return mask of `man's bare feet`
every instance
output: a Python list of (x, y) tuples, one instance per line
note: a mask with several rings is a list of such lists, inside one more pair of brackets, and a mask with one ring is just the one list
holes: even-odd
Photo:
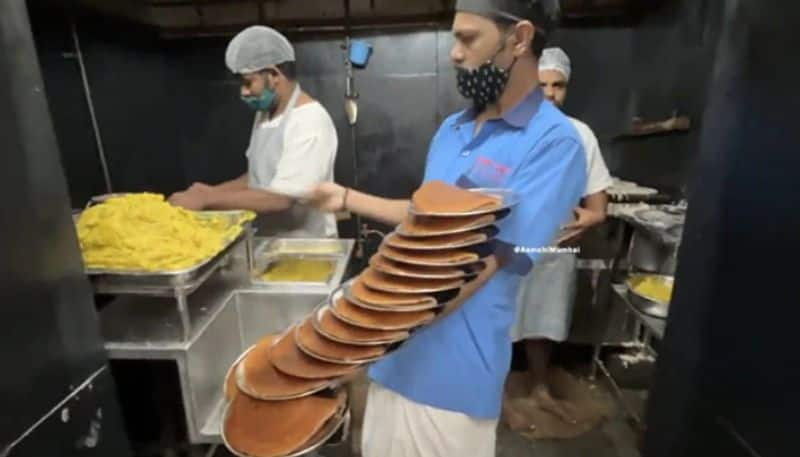
[(505, 399), (502, 409), (502, 416), (511, 431), (529, 431), (535, 428), (528, 418), (515, 407), (513, 406), (512, 401)]
[(550, 392), (549, 388), (545, 385), (538, 385), (533, 388), (531, 392), (530, 397), (538, 407), (555, 415), (563, 421), (569, 424), (577, 424), (578, 422), (576, 418), (575, 409), (573, 405), (566, 401), (555, 399)]

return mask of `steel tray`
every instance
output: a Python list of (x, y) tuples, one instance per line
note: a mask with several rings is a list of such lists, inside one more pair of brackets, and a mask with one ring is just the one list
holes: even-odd
[(352, 240), (327, 238), (268, 238), (256, 248), (257, 255), (268, 258), (288, 256), (293, 256), (307, 258), (336, 258), (348, 255), (352, 244)]
[[(242, 230), (239, 234), (226, 242), (218, 253), (191, 267), (179, 270), (150, 272), (146, 271), (85, 268), (85, 273), (91, 277), (96, 292), (112, 294), (133, 294), (173, 296), (177, 293), (191, 293), (211, 275), (226, 259), (235, 246), (245, 239), (252, 240), (251, 221), (241, 223)], [(244, 212), (241, 211), (216, 211), (199, 213), (204, 216), (224, 215), (229, 217), (230, 224), (234, 225)], [(75, 214), (76, 221), (79, 214)]]
[[(355, 242), (351, 239), (295, 239), (269, 238), (262, 242), (258, 242), (253, 255), (253, 270), (250, 276), (250, 284), (261, 290), (322, 290), (329, 291), (335, 288), (340, 284), (345, 272)], [(293, 258), (325, 260), (335, 261), (334, 270), (326, 282), (290, 281), (268, 281), (261, 279), (261, 274), (271, 263), (282, 258)], [(321, 253), (327, 249), (330, 253)], [(312, 252), (319, 247), (319, 252)]]

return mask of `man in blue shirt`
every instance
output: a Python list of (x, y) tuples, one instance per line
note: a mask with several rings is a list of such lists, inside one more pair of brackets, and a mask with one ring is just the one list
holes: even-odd
[[(501, 408), (503, 385), (510, 366), (511, 351), (510, 330), (514, 317), (515, 300), (521, 277), (541, 254), (536, 250), (550, 245), (578, 202), (586, 183), (585, 156), (578, 134), (565, 115), (544, 99), (537, 80), (538, 59), (549, 23), (548, 9), (539, 1), (505, 0), (458, 0), (453, 26), (455, 41), (450, 56), (458, 72), (457, 83), (462, 94), (472, 100), (472, 107), (446, 119), (432, 140), (427, 158), (424, 181), (439, 180), (463, 187), (500, 187), (512, 189), (522, 197), (510, 216), (499, 222), (501, 245), (525, 254), (507, 255), (510, 249), (501, 249), (487, 260), (487, 268), (477, 279), (466, 285), (444, 317), (414, 334), (398, 350), (371, 366), (368, 374), (372, 381), (364, 420), (362, 452), (365, 457), (495, 456), (495, 432)], [(329, 211), (347, 210), (390, 224), (399, 224), (407, 215), (409, 200), (390, 200), (362, 193), (333, 183), (323, 183), (312, 192), (311, 201), (318, 208)]]

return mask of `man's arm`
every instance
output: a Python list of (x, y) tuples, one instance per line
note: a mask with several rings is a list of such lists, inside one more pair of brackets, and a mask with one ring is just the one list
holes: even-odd
[(251, 210), (257, 213), (264, 213), (282, 211), (288, 209), (292, 204), (292, 200), (285, 196), (272, 193), (264, 190), (244, 188), (245, 189), (223, 190), (215, 189), (205, 193), (203, 197), (203, 209), (226, 210), (234, 209), (241, 210)]
[(345, 211), (353, 212), (365, 217), (390, 225), (398, 225), (404, 220), (408, 212), (410, 201), (405, 199), (386, 199), (347, 188), (332, 182), (325, 182), (315, 187), (309, 195), (309, 203), (319, 210), (328, 212)]
[(410, 204), (410, 200), (404, 199), (387, 199), (360, 192), (353, 189), (349, 189), (343, 207), (344, 210), (353, 212), (363, 216), (392, 226), (400, 224), (407, 216)]
[[(207, 204), (208, 197), (213, 193), (218, 192), (227, 192), (244, 190), (248, 188), (249, 176), (245, 173), (239, 177), (232, 180), (227, 181), (215, 186), (199, 182), (196, 182), (184, 191), (174, 193), (167, 199), (171, 204), (191, 210), (196, 210), (211, 209)], [(225, 209), (236, 209), (234, 208), (224, 208)]]
[(575, 209), (576, 216), (576, 220), (565, 227), (566, 234), (559, 239), (559, 243), (572, 242), (576, 240), (587, 230), (604, 222), (607, 214), (608, 196), (605, 191), (599, 191), (583, 198), (582, 206)]
[(243, 190), (248, 188), (249, 180), (248, 173), (245, 173), (237, 178), (216, 185), (210, 186), (214, 189), (220, 191), (226, 191)]

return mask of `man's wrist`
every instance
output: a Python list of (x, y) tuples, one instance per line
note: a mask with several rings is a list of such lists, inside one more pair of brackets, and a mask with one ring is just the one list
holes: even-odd
[(209, 189), (204, 189), (198, 192), (198, 197), (201, 201), (203, 207), (206, 208), (214, 206), (218, 203), (218, 195), (223, 192), (213, 188), (207, 188)]
[(349, 191), (350, 190), (348, 187), (344, 187), (344, 190), (342, 198), (342, 202), (341, 206), (340, 211), (344, 212), (348, 211), (348, 207), (347, 206)]

